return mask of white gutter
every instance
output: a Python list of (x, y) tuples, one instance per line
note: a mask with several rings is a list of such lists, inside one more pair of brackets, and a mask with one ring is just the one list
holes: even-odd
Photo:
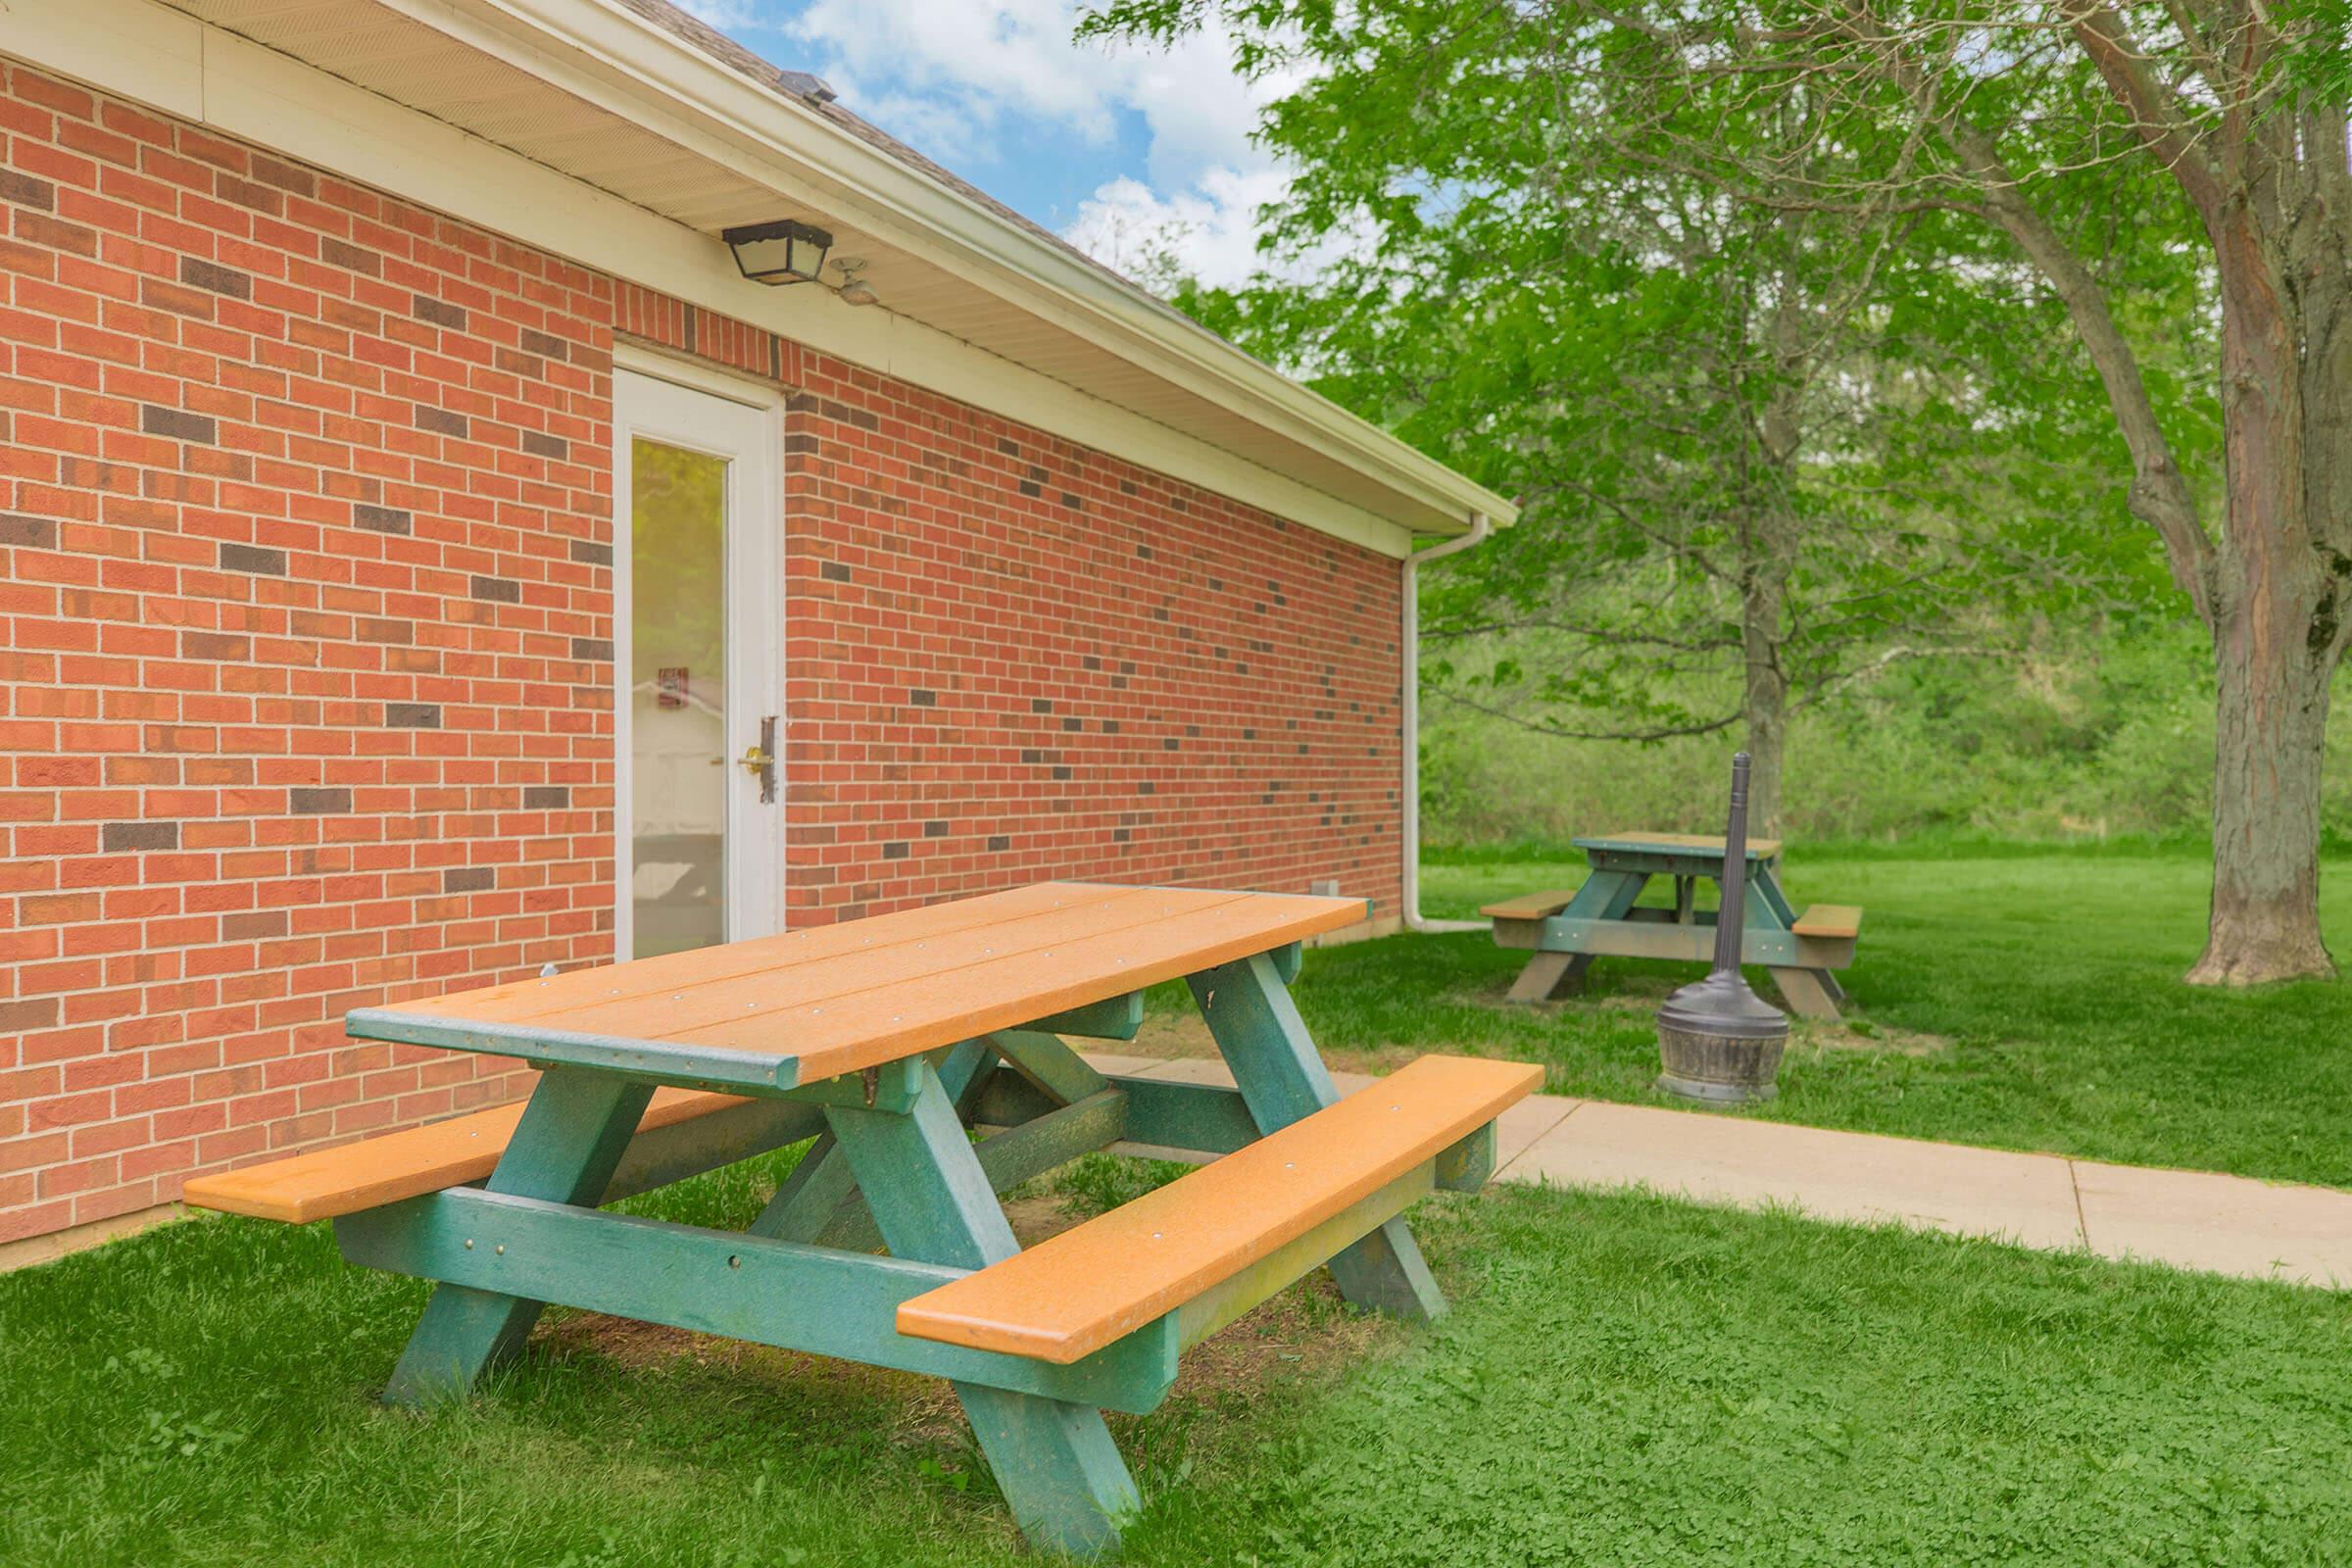
[(1403, 770), (1401, 898), (1402, 925), (1408, 931), (1424, 934), (1487, 929), (1485, 921), (1429, 920), (1420, 913), (1420, 816), (1418, 795), (1418, 644), (1417, 573), (1424, 563), (1468, 550), (1490, 537), (1492, 520), (1485, 512), (1472, 512), (1469, 532), (1444, 543), (1407, 556), (1402, 564), (1401, 612)]

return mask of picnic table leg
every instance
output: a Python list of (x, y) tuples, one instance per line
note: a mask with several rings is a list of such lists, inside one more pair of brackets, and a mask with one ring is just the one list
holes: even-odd
[[(1531, 1003), (1554, 1000), (1576, 989), (1594, 957), (1592, 954), (1539, 951), (1532, 956), (1508, 994), (1511, 1002)], [(1623, 918), (1637, 901), (1648, 877), (1642, 873), (1597, 869), (1592, 871), (1568, 905), (1559, 913), (1566, 918), (1613, 920)]]
[[(831, 1130), (821, 1133), (749, 1228), (748, 1233), (769, 1239), (808, 1244), (816, 1244), (858, 1193), (856, 1178)], [(989, 1059), (989, 1049), (975, 1040), (958, 1045), (941, 1061), (940, 1075), (950, 1097), (960, 1103), (966, 1090)]]
[[(1835, 975), (1827, 969), (1771, 967), (1767, 968), (1789, 1009), (1808, 1018), (1835, 1020), (1840, 1016), (1839, 1004), (1846, 996)], [(1792, 904), (1782, 890), (1769, 864), (1758, 865), (1751, 877), (1751, 884), (1760, 897), (1750, 903), (1748, 923), (1779, 931), (1792, 930), (1796, 918)]]
[[(594, 1204), (604, 1194), (638, 1126), (652, 1093), (652, 1086), (568, 1067), (552, 1067), (543, 1074), (507, 1148), (486, 1184), (489, 1192), (570, 1204)], [(520, 1348), (544, 1302), (445, 1283), (436, 1287), (383, 1395), (387, 1402), (410, 1405), (464, 1395), (488, 1371)]]
[[(1188, 976), (1188, 984), (1262, 1136), (1331, 1104), (1341, 1098), (1269, 954)], [(1332, 1258), (1328, 1264), (1344, 1297), (1353, 1305), (1413, 1321), (1436, 1317), (1446, 1311), (1446, 1301), (1402, 1217), (1391, 1219)]]
[[(1019, 1249), (947, 1088), (927, 1065), (914, 1104), (907, 1113), (828, 1106), (826, 1116), (891, 1253), (901, 1258), (977, 1269), (1012, 1256)], [(1140, 1508), (1140, 1495), (1101, 1415), (1095, 1408), (960, 1381), (953, 1385), (1018, 1525), (1034, 1544), (1074, 1555), (1093, 1555), (1116, 1549), (1122, 1521)]]

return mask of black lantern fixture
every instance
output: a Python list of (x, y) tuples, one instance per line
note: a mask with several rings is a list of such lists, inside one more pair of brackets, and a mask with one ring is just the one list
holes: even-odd
[(830, 233), (796, 220), (780, 220), (766, 222), (726, 228), (721, 236), (732, 252), (743, 277), (770, 286), (817, 280), (833, 239)]

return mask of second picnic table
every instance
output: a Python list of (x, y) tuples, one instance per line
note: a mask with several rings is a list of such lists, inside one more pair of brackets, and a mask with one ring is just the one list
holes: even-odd
[[(1304, 939), (1362, 920), (1361, 900), (1184, 889), (1052, 883), (853, 922), (350, 1012), (353, 1036), (527, 1059), (544, 1069), (529, 1102), (189, 1182), (190, 1202), (288, 1223), (329, 1218), (348, 1260), (439, 1282), (385, 1393), (396, 1403), (460, 1396), (519, 1349), (543, 1304), (552, 1302), (951, 1379), (1018, 1525), (1038, 1544), (1077, 1554), (1108, 1551), (1140, 1499), (1100, 1410), (1150, 1411), (1168, 1395), (1180, 1352), (1326, 1262), (1349, 1302), (1410, 1319), (1435, 1316), (1446, 1304), (1401, 1214), (1434, 1187), (1475, 1191), (1494, 1165), (1496, 1116), (1542, 1082), (1534, 1064), (1428, 1056), (1343, 1100), (1289, 997)], [(1183, 1152), (1209, 1164), (1024, 1250), (995, 1195), (1106, 1145)], [(1184, 979), (1237, 1081), (1232, 1089), (1101, 1073), (1061, 1037), (1133, 1039), (1149, 985)], [(603, 1211), (602, 1203), (812, 1136), (816, 1140), (748, 1232), (724, 1232)]]
[[(1580, 889), (1527, 895), (1483, 906), (1498, 947), (1534, 950), (1509, 997), (1516, 1002), (1548, 1001), (1576, 988), (1594, 957), (1606, 956), (1709, 961), (1714, 952), (1715, 914), (1694, 907), (1697, 881), (1722, 881), (1725, 842), (1722, 836), (1623, 832), (1573, 840), (1592, 868)], [(1833, 971), (1851, 964), (1863, 910), (1857, 906), (1815, 905), (1799, 914), (1781, 887), (1777, 872), (1782, 844), (1775, 838), (1748, 840), (1742, 962), (1766, 966), (1790, 1009), (1809, 1018), (1836, 1018), (1844, 994)], [(1676, 891), (1674, 908), (1636, 906), (1651, 877), (1671, 877)]]

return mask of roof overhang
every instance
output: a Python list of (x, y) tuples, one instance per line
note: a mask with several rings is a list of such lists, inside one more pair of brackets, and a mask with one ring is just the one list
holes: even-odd
[[(1513, 506), (1240, 351), (972, 191), (926, 170), (838, 114), (749, 75), (617, 0), (12, 0), (0, 49), (173, 110), (563, 255), (1396, 555), (1417, 537), (1459, 535), (1475, 513), (1508, 524)], [(724, 227), (790, 215), (832, 229), (835, 257), (860, 257), (883, 307), (852, 310), (816, 287), (766, 289), (738, 277), (717, 235)], [(335, 80), (308, 85), (286, 68), (291, 61)], [(96, 27), (107, 47), (74, 41)]]

